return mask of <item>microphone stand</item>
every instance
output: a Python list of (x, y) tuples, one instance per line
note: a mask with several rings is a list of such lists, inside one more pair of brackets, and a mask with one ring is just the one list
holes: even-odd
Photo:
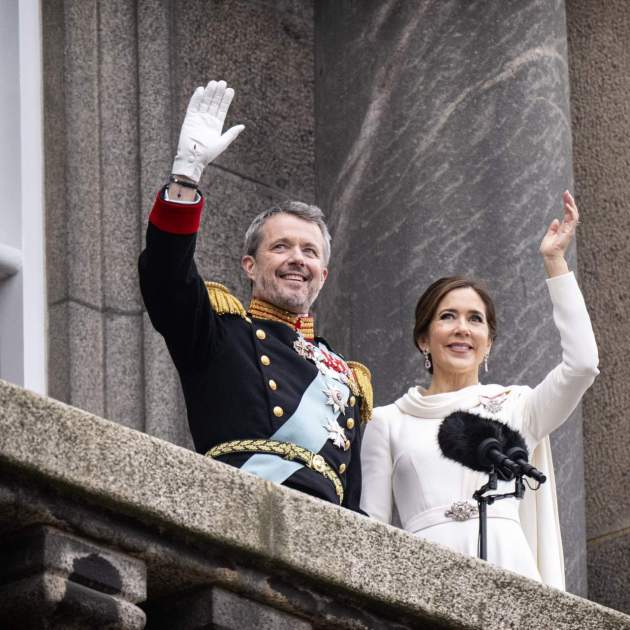
[(514, 497), (517, 499), (522, 499), (525, 492), (525, 486), (522, 475), (515, 476), (515, 489), (513, 493), (497, 494), (485, 494), (491, 490), (496, 490), (498, 477), (496, 470), (493, 466), (489, 476), (489, 481), (480, 488), (473, 495), (473, 499), (477, 500), (479, 517), (479, 532), (478, 555), (480, 559), (487, 560), (487, 506), (492, 505), (495, 501), (507, 498)]

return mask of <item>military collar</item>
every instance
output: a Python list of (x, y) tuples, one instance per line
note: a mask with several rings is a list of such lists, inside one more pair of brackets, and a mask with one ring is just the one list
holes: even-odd
[(314, 318), (310, 316), (300, 316), (275, 306), (271, 304), (256, 298), (252, 298), (247, 311), (255, 318), (281, 322), (287, 325), (308, 340), (313, 340), (315, 336), (314, 325)]

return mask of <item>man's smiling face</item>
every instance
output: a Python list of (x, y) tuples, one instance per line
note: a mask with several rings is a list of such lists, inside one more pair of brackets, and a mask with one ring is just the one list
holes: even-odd
[(252, 296), (296, 314), (308, 313), (323, 285), (328, 273), (324, 256), (324, 238), (318, 225), (287, 213), (278, 213), (268, 218), (262, 226), (262, 238), (254, 256), (246, 255), (242, 257), (242, 266), (253, 285)]

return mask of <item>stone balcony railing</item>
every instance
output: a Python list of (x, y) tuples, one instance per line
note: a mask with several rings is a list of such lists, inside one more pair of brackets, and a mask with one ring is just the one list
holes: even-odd
[(375, 628), (542, 629), (630, 629), (630, 617), (425, 542), (396, 529), (241, 472), (178, 447), (0, 381), (0, 627), (4, 629), (53, 628), (200, 628), (245, 629)]

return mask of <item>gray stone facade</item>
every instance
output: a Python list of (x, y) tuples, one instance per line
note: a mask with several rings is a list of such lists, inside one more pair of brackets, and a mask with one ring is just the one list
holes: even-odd
[(205, 171), (202, 183), (207, 201), (197, 259), (203, 277), (222, 281), (244, 300), (249, 288), (240, 271), (241, 238), (253, 215), (280, 199), (290, 197), (314, 201), (314, 107), (313, 16), (310, 2), (167, 2), (162, 0), (56, 1), (43, 3), (46, 87), (47, 205), (48, 296), (50, 319), (50, 394), (54, 397), (182, 445), (191, 446), (178, 380), (164, 345), (144, 314), (137, 278), (137, 259), (142, 247), (147, 216), (155, 195), (169, 173), (180, 126), (191, 91), (210, 77), (227, 78), (239, 94), (230, 112), (231, 121), (246, 124), (246, 131), (228, 153)]
[(630, 6), (623, 2), (581, 2), (570, 0), (567, 4), (567, 21), (571, 65), (572, 121), (576, 190), (584, 218), (578, 235), (579, 267), (581, 280), (600, 348), (601, 374), (584, 399), (584, 428), (589, 594), (596, 601), (630, 612), (630, 501), (627, 466), (630, 456), (630, 422), (628, 414), (630, 366), (627, 357), (630, 251), (627, 238), (630, 222), (627, 210), (630, 187), (628, 168), (630, 161), (630, 112), (628, 106), (630, 83), (627, 42), (630, 35)]
[(581, 410), (553, 436), (569, 590), (630, 611), (625, 584), (630, 580), (627, 533), (630, 509), (621, 469), (601, 456), (612, 451), (623, 462), (629, 443), (623, 422), (625, 382), (621, 350), (625, 247), (622, 229), (610, 230), (622, 208), (629, 151), (624, 93), (623, 43), (630, 26), (624, 3), (507, 0), (502, 2), (334, 0), (194, 0), (51, 0), (43, 3), (49, 359), (50, 394), (55, 398), (190, 449), (180, 386), (164, 345), (144, 313), (135, 269), (153, 196), (168, 174), (186, 104), (193, 89), (210, 78), (225, 78), (237, 91), (227, 124), (245, 123), (246, 129), (225, 155), (207, 169), (201, 182), (207, 198), (197, 258), (203, 276), (226, 283), (244, 301), (249, 289), (239, 269), (242, 234), (253, 215), (276, 200), (289, 197), (319, 203), (329, 215), (335, 243), (329, 281), (317, 306), (320, 329), (347, 357), (366, 362), (373, 370), (377, 405), (389, 402), (424, 375), (411, 341), (412, 311), (417, 296), (432, 279), (457, 271), (486, 278), (496, 296), (501, 320), (487, 380), (535, 384), (558, 360), (559, 350), (536, 250), (545, 226), (558, 211), (562, 191), (575, 185), (583, 215), (578, 242), (580, 280), (593, 315), (604, 370), (584, 404), (586, 440), (583, 454)]

